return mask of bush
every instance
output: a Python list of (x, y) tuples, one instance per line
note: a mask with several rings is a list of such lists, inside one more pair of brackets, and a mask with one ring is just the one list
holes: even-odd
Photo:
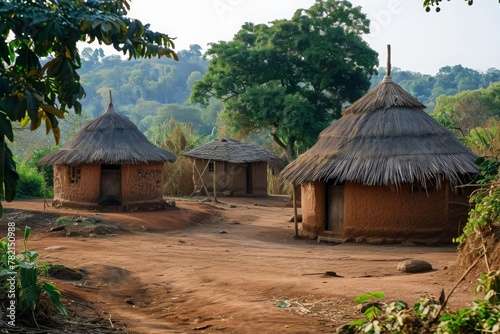
[(420, 300), (411, 308), (403, 301), (399, 301), (388, 304), (379, 302), (364, 303), (373, 298), (383, 298), (384, 294), (379, 292), (358, 297), (354, 300), (361, 304), (365, 304), (362, 309), (364, 318), (353, 322), (339, 330), (340, 333), (437, 333), (445, 334), (454, 333), (500, 333), (500, 304), (499, 300), (500, 286), (500, 270), (481, 274), (475, 290), (476, 294), (483, 293), (483, 298), (474, 302), (470, 308), (463, 308), (454, 313), (447, 313), (440, 316), (446, 304), (446, 300), (443, 295), (439, 300), (431, 296), (426, 296)]
[[(40, 298), (44, 293), (49, 297), (53, 304), (61, 314), (66, 316), (67, 312), (62, 302), (61, 295), (59, 291), (53, 283), (39, 279), (46, 275), (45, 264), (37, 263), (39, 253), (27, 250), (27, 243), (31, 230), (28, 226), (25, 230), (23, 244), (23, 249), (18, 255), (13, 248), (13, 243), (15, 243), (15, 226), (8, 223), (8, 232), (6, 240), (0, 240), (0, 291), (3, 298), (2, 309), (3, 314), (11, 314), (10, 307), (14, 306), (20, 317), (27, 320), (31, 315), (36, 324), (36, 316), (35, 312), (40, 302)], [(12, 318), (6, 317), (10, 319), (14, 326), (16, 317)]]
[[(16, 193), (16, 198), (37, 198), (44, 197), (44, 181), (42, 173), (35, 167), (29, 165), (24, 161), (17, 166), (17, 170), (19, 177)], [(46, 195), (48, 197), (53, 197), (53, 191), (51, 188), (47, 188), (48, 192)]]

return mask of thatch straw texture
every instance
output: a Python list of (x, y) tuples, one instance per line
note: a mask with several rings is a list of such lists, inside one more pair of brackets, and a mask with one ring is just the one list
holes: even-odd
[(43, 165), (69, 165), (92, 164), (144, 164), (159, 163), (169, 161), (175, 161), (176, 157), (172, 152), (159, 148), (149, 141), (143, 133), (127, 118), (118, 114), (114, 109), (113, 105), (111, 102), (106, 112), (83, 127), (71, 140), (56, 151), (49, 153), (38, 162)]
[(291, 163), (280, 174), (295, 184), (314, 181), (330, 181), (339, 183), (347, 181), (357, 182), (367, 185), (385, 185), (418, 182), (425, 187), (427, 180), (449, 180), (452, 185), (463, 184), (463, 175), (478, 173), (478, 169), (475, 163), (477, 156), (468, 149), (447, 130), (424, 111), (426, 107), (387, 77), (380, 84), (345, 110), (342, 117), (320, 133), (317, 143), (310, 149)]
[(386, 110), (387, 109), (396, 107), (425, 109), (426, 107), (410, 94), (394, 82), (390, 76), (385, 76), (381, 83), (380, 83), (369, 92), (356, 101), (344, 110), (343, 114), (356, 113), (364, 113), (380, 109)]
[(278, 158), (275, 154), (258, 146), (251, 144), (241, 142), (231, 139), (220, 139), (205, 144), (187, 152), (181, 153), (185, 156), (197, 159), (201, 159), (219, 161), (223, 161), (233, 163), (242, 163), (265, 162)]

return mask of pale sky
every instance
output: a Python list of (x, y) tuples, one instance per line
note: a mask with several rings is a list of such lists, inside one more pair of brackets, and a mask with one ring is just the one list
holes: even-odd
[[(465, 67), (483, 71), (493, 67), (500, 69), (500, 45), (497, 35), (500, 31), (500, 3), (496, 0), (475, 0), (473, 6), (468, 6), (466, 1), (460, 0), (444, 1), (439, 14), (432, 10), (429, 14), (423, 10), (421, 0), (350, 0), (352, 4), (361, 7), (371, 21), (371, 33), (363, 37), (379, 55), (380, 66), (386, 66), (386, 45), (391, 43), (392, 55), (392, 66), (407, 70), (435, 75), (442, 66), (460, 64)], [(143, 24), (150, 23), (152, 29), (176, 38), (176, 51), (189, 48), (190, 44), (198, 44), (206, 50), (208, 42), (229, 41), (245, 22), (266, 23), (278, 19), (291, 18), (296, 9), (312, 7), (315, 0), (131, 0), (129, 17), (141, 20)]]

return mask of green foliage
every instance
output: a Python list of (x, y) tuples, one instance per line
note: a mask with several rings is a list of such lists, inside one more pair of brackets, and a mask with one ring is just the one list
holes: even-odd
[(500, 119), (500, 99), (498, 99), (500, 92), (500, 83), (496, 82), (487, 87), (470, 91), (464, 91), (452, 96), (439, 96), (436, 101), (436, 106), (433, 111), (434, 117), (443, 125), (454, 131), (458, 130), (462, 135), (466, 136), (474, 129), (483, 126), (493, 119)]
[[(46, 281), (41, 281), (40, 277), (46, 275), (46, 264), (36, 263), (40, 254), (27, 250), (27, 244), (31, 231), (30, 227), (25, 227), (23, 243), (23, 249), (19, 254), (15, 255), (12, 253), (10, 241), (0, 240), (0, 274), (1, 280), (0, 289), (4, 291), (11, 291), (8, 277), (15, 276), (16, 306), (19, 316), (26, 316), (30, 315), (35, 316), (35, 311), (40, 301), (40, 296), (45, 292), (60, 313), (66, 316), (67, 312), (62, 302), (61, 295), (53, 283)], [(13, 236), (15, 231), (14, 226), (9, 225), (8, 230)]]
[(234, 36), (232, 41), (212, 44), (206, 55), (210, 60), (207, 73), (193, 86), (192, 101), (206, 105), (212, 97), (223, 100), (225, 119), (228, 124), (243, 134), (268, 128), (274, 140), (291, 159), (296, 153), (296, 148), (303, 151), (316, 141), (319, 132), (340, 116), (342, 106), (348, 102), (353, 102), (364, 94), (369, 87), (369, 77), (376, 72), (377, 55), (362, 38), (362, 34), (369, 33), (369, 22), (360, 7), (356, 7), (347, 1), (318, 0), (308, 9), (298, 9), (291, 19), (276, 20), (269, 25), (247, 23)]
[(474, 301), (471, 307), (461, 309), (455, 314), (445, 314), (439, 320), (440, 322), (436, 329), (436, 333), (496, 333), (500, 332), (500, 305), (498, 296), (500, 292), (500, 270), (482, 273), (475, 290), (476, 293), (483, 293), (483, 300)]
[[(194, 80), (200, 79), (206, 71), (208, 62), (200, 57), (192, 58), (188, 61), (173, 62), (168, 59), (141, 59), (125, 61), (120, 58), (114, 59), (114, 55), (100, 59), (96, 64), (83, 64), (81, 82), (86, 91), (86, 97), (82, 102), (82, 108), (93, 118), (99, 116), (105, 109), (109, 102), (109, 90), (113, 91), (113, 99), (119, 102), (119, 111), (123, 113), (127, 111), (125, 106), (136, 107), (139, 103), (156, 102), (162, 105), (167, 104), (184, 104), (189, 97)], [(153, 106), (155, 110), (150, 110), (145, 104), (136, 115), (128, 115), (136, 123), (142, 119), (140, 112), (151, 115), (158, 107)], [(190, 51), (183, 50), (178, 51), (180, 55)]]
[(50, 181), (50, 185), (45, 185), (47, 192), (48, 193), (44, 194), (44, 176), (40, 170), (36, 166), (30, 165), (26, 160), (17, 166), (19, 177), (17, 188), (17, 198), (38, 198), (49, 197), (53, 197), (52, 178)]
[(143, 25), (140, 21), (126, 17), (129, 7), (128, 0), (108, 1), (104, 0), (86, 1), (55, 1), (43, 0), (21, 1), (0, 1), (0, 135), (3, 150), (0, 165), (0, 181), (3, 185), (5, 200), (10, 201), (14, 199), (17, 182), (16, 167), (11, 153), (4, 140), (14, 141), (13, 123), (18, 121), (22, 128), (29, 124), (31, 130), (35, 130), (45, 123), (46, 134), (52, 131), (56, 144), (60, 137), (59, 120), (72, 109), (78, 115), (83, 110), (80, 101), (85, 95), (77, 70), (83, 65), (76, 44), (81, 41), (97, 42), (110, 45), (132, 58), (142, 57), (163, 56), (177, 59), (172, 41), (167, 35), (151, 31), (148, 25)]
[(498, 181), (495, 181), (487, 187), (478, 189), (471, 195), (470, 202), (475, 204), (473, 208), (469, 211), (469, 215), (467, 223), (464, 228), (462, 233), (458, 238), (454, 239), (455, 242), (462, 243), (475, 232), (481, 232), (485, 228), (491, 224), (498, 223), (500, 215), (500, 185)]
[[(471, 307), (461, 309), (455, 313), (447, 313), (440, 316), (443, 309), (442, 303), (434, 297), (428, 295), (416, 302), (411, 309), (404, 301), (398, 301), (387, 304), (379, 303), (375, 306), (368, 304), (364, 312), (364, 318), (351, 322), (348, 328), (340, 333), (437, 333), (441, 334), (450, 333), (498, 333), (500, 329), (500, 305), (498, 296), (500, 292), (500, 270), (481, 274), (474, 292), (483, 294), (483, 299), (474, 302)], [(366, 303), (374, 294), (367, 294), (356, 298), (357, 303)]]
[(355, 300), (356, 303), (361, 304), (365, 303), (367, 301), (374, 298), (378, 298), (381, 299), (385, 297), (385, 294), (382, 292), (376, 292), (374, 293), (368, 293), (364, 295), (356, 297)]
[(480, 169), (480, 173), (475, 178), (474, 183), (481, 186), (473, 192), (470, 198), (470, 202), (474, 205), (468, 215), (468, 220), (460, 236), (453, 241), (461, 243), (476, 232), (480, 232), (494, 224), (498, 224), (500, 215), (500, 185), (499, 181), (500, 153), (500, 137), (497, 135), (500, 121), (490, 120), (484, 127), (476, 128), (465, 138), (466, 144), (477, 153), (481, 155), (476, 162)]
[[(436, 106), (436, 101), (441, 95), (452, 96), (464, 91), (473, 90), (477, 90), (483, 88), (487, 88), (493, 83), (500, 81), (500, 70), (493, 68), (481, 72), (459, 65), (441, 67), (435, 75), (424, 74), (407, 70), (402, 70), (396, 67), (391, 69), (391, 76), (395, 82), (428, 107), (429, 110), (433, 110)], [(372, 77), (371, 82), (373, 87), (381, 82), (386, 73), (386, 67), (379, 67), (378, 74)]]

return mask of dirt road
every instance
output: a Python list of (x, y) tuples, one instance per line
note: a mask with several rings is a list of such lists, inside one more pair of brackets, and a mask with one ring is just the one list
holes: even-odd
[[(447, 269), (457, 256), (455, 246), (423, 246), (336, 244), (294, 238), (294, 225), (290, 220), (294, 211), (282, 197), (248, 199), (226, 198), (224, 204), (216, 205), (177, 199), (177, 209), (157, 212), (99, 214), (47, 207), (44, 212), (42, 201), (20, 201), (4, 204), (8, 212), (7, 218), (17, 222), (19, 229), (26, 223), (34, 229), (28, 248), (38, 251), (46, 261), (84, 270), (85, 278), (77, 281), (54, 280), (67, 304), (82, 308), (86, 307), (118, 324), (124, 324), (131, 333), (332, 333), (338, 325), (360, 318), (353, 299), (363, 293), (381, 291), (386, 294), (386, 301), (401, 300), (413, 303), (426, 293), (438, 295), (443, 287), (448, 292), (456, 278)], [(97, 225), (110, 221), (124, 227), (103, 234), (89, 233), (48, 232), (55, 224), (55, 217), (66, 215), (99, 218)], [(420, 274), (406, 274), (396, 271), (397, 264), (406, 259), (426, 260), (433, 265), (434, 271)], [(450, 307), (463, 306), (475, 299), (471, 291), (476, 282), (463, 282), (450, 300)], [(335, 271), (339, 277), (325, 275), (325, 271)]]

